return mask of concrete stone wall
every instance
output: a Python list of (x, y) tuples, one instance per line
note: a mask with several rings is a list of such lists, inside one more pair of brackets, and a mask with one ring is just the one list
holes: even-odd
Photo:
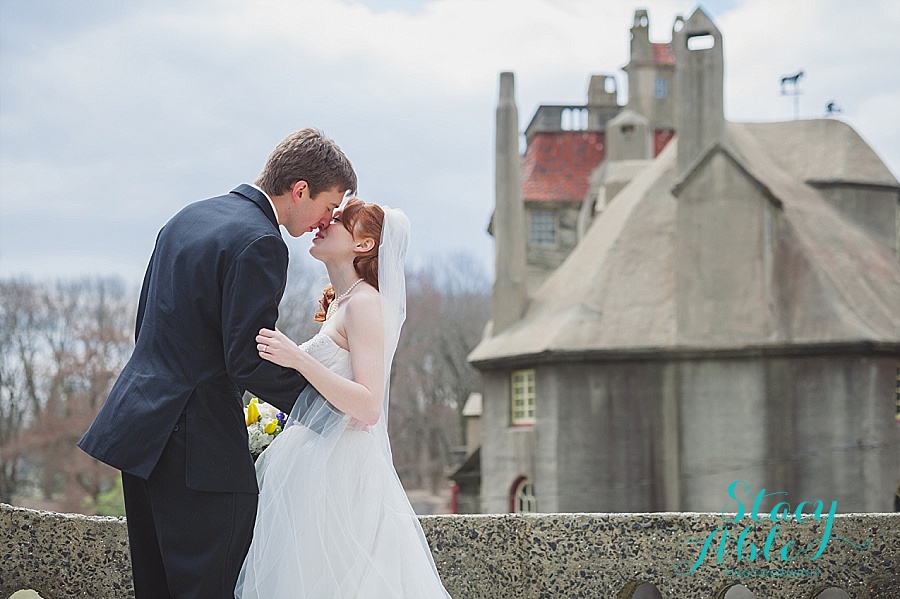
[(487, 512), (508, 511), (511, 486), (521, 476), (532, 479), (539, 512), (654, 511), (713, 511), (721, 509), (728, 484), (739, 479), (787, 493), (790, 501), (810, 500), (837, 501), (841, 512), (885, 512), (893, 510), (893, 496), (900, 477), (899, 433), (894, 417), (896, 357), (861, 355), (790, 356), (641, 360), (618, 360), (546, 363), (535, 367), (536, 423), (530, 427), (509, 426), (509, 369), (483, 372), (482, 507)]
[[(828, 534), (824, 522), (779, 522), (776, 543), (766, 555), (761, 551), (774, 524), (745, 518), (733, 524), (729, 515), (686, 513), (658, 513), (654, 514), (566, 514), (421, 517), (421, 521), (446, 588), (454, 598), (497, 598), (614, 597), (628, 599), (640, 583), (652, 583), (664, 598), (720, 598), (731, 585), (743, 584), (759, 598), (814, 597), (825, 587), (843, 588), (853, 599), (877, 599), (900, 596), (900, 514), (837, 515)], [(34, 511), (0, 504), (0, 598), (22, 589), (36, 589), (44, 599), (74, 598), (113, 599), (133, 597), (125, 519), (90, 517)], [(749, 526), (739, 557), (733, 542), (718, 561), (715, 542), (702, 560), (701, 547), (710, 534), (719, 539), (724, 526), (731, 537)], [(811, 552), (787, 562), (776, 553), (790, 540), (798, 547), (809, 546)], [(761, 550), (751, 560), (750, 545)], [(824, 545), (824, 551), (813, 560), (811, 555)]]

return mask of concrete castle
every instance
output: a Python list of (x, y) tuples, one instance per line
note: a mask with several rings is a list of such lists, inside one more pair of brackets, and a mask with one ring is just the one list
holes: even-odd
[(736, 478), (787, 491), (792, 496), (836, 499), (842, 512), (891, 511), (900, 475), (900, 447), (895, 417), (900, 346), (900, 262), (898, 258), (900, 184), (874, 152), (846, 123), (830, 119), (740, 124), (724, 120), (722, 34), (700, 8), (688, 20), (676, 19), (671, 43), (650, 43), (647, 11), (636, 11), (627, 73), (630, 93), (626, 107), (617, 105), (614, 80), (604, 75), (592, 77), (585, 106), (541, 106), (526, 129), (527, 149), (519, 162), (513, 74), (502, 73), (497, 120), (497, 188), (493, 223), (497, 267), (492, 326), (469, 359), (483, 374), (480, 463), (479, 511), (719, 511), (723, 490)]

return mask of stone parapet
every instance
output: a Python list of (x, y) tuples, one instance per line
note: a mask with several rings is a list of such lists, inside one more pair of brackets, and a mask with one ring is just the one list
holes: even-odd
[[(641, 583), (652, 583), (664, 598), (721, 598), (730, 586), (741, 583), (760, 598), (813, 597), (829, 586), (842, 588), (854, 599), (900, 598), (900, 514), (852, 514), (836, 516), (830, 529), (827, 519), (771, 523), (766, 513), (761, 522), (745, 518), (734, 524), (727, 515), (698, 513), (569, 514), (430, 516), (420, 518), (444, 583), (454, 598), (502, 598), (603, 597), (628, 598)], [(125, 519), (42, 512), (0, 504), (0, 599), (22, 589), (35, 589), (46, 599), (82, 597), (94, 599), (133, 597)], [(706, 556), (699, 559), (708, 540)], [(723, 534), (727, 540), (720, 554)]]

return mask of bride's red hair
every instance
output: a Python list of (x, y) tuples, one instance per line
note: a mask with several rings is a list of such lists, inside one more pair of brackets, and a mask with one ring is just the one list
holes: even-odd
[[(340, 223), (357, 239), (372, 238), (375, 242), (373, 248), (367, 252), (356, 256), (353, 263), (356, 273), (368, 284), (378, 289), (378, 254), (384, 218), (384, 211), (379, 205), (372, 203), (366, 203), (354, 197), (349, 199), (340, 213)], [(328, 307), (335, 297), (334, 288), (330, 283), (323, 291), (323, 297), (319, 300), (320, 310), (314, 315), (314, 321), (323, 322), (326, 318)]]

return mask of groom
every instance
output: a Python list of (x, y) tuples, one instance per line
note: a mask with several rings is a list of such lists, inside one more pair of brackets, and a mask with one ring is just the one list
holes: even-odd
[(93, 457), (121, 470), (135, 587), (136, 599), (185, 598), (205, 599), (233, 597), (234, 585), (251, 540), (257, 504), (258, 491), (242, 408), (241, 391), (248, 390), (287, 413), (308, 382), (296, 372), (259, 358), (255, 338), (260, 328), (274, 328), (287, 276), (288, 251), (278, 228), (282, 224), (294, 238), (327, 225), (347, 192), (355, 192), (358, 180), (350, 162), (333, 141), (311, 128), (291, 134), (274, 149), (255, 185), (241, 184), (229, 194), (191, 204), (174, 216), (160, 231), (144, 279), (137, 312), (135, 349), (99, 414), (77, 445)]

